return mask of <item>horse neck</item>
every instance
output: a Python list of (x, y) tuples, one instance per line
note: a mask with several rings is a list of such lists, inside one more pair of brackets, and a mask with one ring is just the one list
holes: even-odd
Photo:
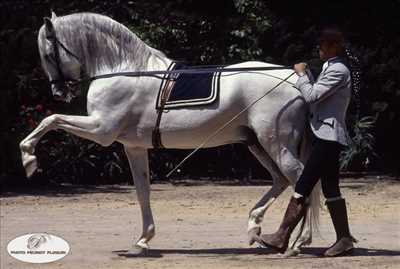
[(166, 70), (173, 61), (166, 57), (162, 57), (151, 55), (148, 59), (146, 65), (138, 66), (136, 65), (135, 61), (131, 61), (127, 60), (116, 61), (110, 65), (99, 64), (93, 65), (93, 60), (89, 59), (84, 60), (84, 66), (85, 71), (89, 77), (92, 77), (104, 74), (108, 74), (121, 72), (138, 71), (147, 71), (162, 70)]
[[(166, 57), (160, 52), (148, 46), (135, 35), (128, 30), (119, 37), (109, 35), (95, 31), (88, 31), (86, 35), (75, 50), (75, 51), (79, 51), (81, 62), (86, 73), (90, 77), (104, 74), (128, 71), (162, 70), (167, 68), (172, 61)], [(125, 43), (119, 39), (129, 40)], [(96, 41), (96, 45), (92, 43)], [(124, 43), (122, 45), (118, 43)]]
[[(161, 70), (166, 69), (172, 61), (167, 58), (156, 55), (151, 54), (144, 63), (140, 63), (141, 60), (135, 61), (135, 59), (129, 58), (120, 57), (116, 57), (111, 61), (105, 61), (100, 58), (104, 56), (95, 56), (91, 58), (86, 56), (82, 57), (83, 61), (84, 68), (87, 75), (91, 77), (103, 74), (122, 72), (131, 71), (140, 71)], [(114, 55), (118, 55), (118, 53), (114, 53)]]

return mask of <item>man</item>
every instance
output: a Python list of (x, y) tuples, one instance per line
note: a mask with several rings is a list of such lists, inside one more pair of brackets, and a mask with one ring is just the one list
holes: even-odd
[(348, 145), (348, 136), (345, 123), (345, 117), (351, 94), (351, 77), (349, 69), (344, 65), (341, 57), (344, 53), (344, 36), (338, 29), (328, 28), (322, 31), (319, 41), (319, 54), (321, 59), (325, 61), (321, 74), (315, 83), (305, 63), (296, 64), (294, 68), (299, 77), (296, 86), (301, 92), (304, 98), (309, 105), (310, 113), (310, 123), (314, 138), (311, 154), (295, 187), (295, 192), (289, 203), (283, 220), (277, 232), (273, 234), (261, 235), (258, 241), (262, 244), (283, 253), (287, 250), (290, 235), (295, 227), (305, 214), (308, 198), (316, 183), (321, 179), (322, 188), (337, 236), (336, 242), (324, 252), (324, 256), (337, 256), (349, 253), (353, 248), (354, 238), (350, 235), (345, 201), (341, 196), (339, 185), (339, 155), (344, 146)]

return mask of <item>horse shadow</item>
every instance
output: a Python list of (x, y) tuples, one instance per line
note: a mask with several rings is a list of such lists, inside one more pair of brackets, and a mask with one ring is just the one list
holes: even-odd
[[(149, 249), (140, 254), (133, 254), (128, 251), (130, 250), (121, 250), (111, 251), (121, 257), (130, 258), (161, 258), (165, 255), (171, 254), (180, 255), (197, 255), (205, 257), (209, 256), (213, 256), (246, 255), (264, 255), (277, 254), (273, 250), (266, 248), (211, 248), (207, 249)], [(368, 257), (391, 256), (400, 256), (400, 250), (377, 249), (363, 248), (354, 248), (354, 251), (348, 256), (357, 257), (361, 257), (365, 256)], [(306, 247), (308, 248), (303, 248), (301, 254), (293, 258), (299, 259), (322, 258), (322, 254), (326, 248), (314, 247)], [(278, 256), (274, 255), (274, 259), (281, 257), (283, 260), (288, 258), (282, 255)]]

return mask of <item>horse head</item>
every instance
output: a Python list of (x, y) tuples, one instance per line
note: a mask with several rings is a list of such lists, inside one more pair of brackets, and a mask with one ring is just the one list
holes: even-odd
[(53, 95), (55, 99), (69, 102), (74, 96), (72, 84), (80, 80), (83, 70), (82, 65), (77, 54), (67, 47), (66, 42), (69, 40), (62, 40), (64, 39), (61, 31), (57, 31), (57, 17), (53, 11), (51, 18), (44, 17), (44, 24), (39, 31), (38, 40), (38, 45), (42, 66), (50, 81)]
[(137, 70), (144, 71), (148, 69), (150, 63), (156, 66), (152, 69), (158, 69), (166, 63), (166, 56), (161, 52), (151, 47), (146, 44), (126, 27), (110, 18), (102, 15), (90, 13), (79, 13), (58, 17), (53, 13), (51, 18), (44, 18), (44, 24), (39, 31), (38, 42), (42, 65), (50, 80), (53, 94), (57, 99), (68, 100), (74, 96), (73, 88), (69, 86), (81, 81), (83, 75), (90, 80), (93, 77), (103, 74)]

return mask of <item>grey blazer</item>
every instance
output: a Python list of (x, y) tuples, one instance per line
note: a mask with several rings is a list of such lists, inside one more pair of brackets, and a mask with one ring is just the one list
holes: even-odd
[(331, 141), (336, 141), (343, 145), (348, 145), (350, 140), (347, 131), (345, 118), (351, 95), (351, 78), (349, 69), (343, 64), (340, 58), (334, 58), (328, 61), (328, 66), (321, 73), (315, 83), (309, 71), (307, 75), (300, 76), (296, 84), (296, 88), (298, 88), (309, 105), (310, 113), (310, 123), (312, 131), (318, 138)]

